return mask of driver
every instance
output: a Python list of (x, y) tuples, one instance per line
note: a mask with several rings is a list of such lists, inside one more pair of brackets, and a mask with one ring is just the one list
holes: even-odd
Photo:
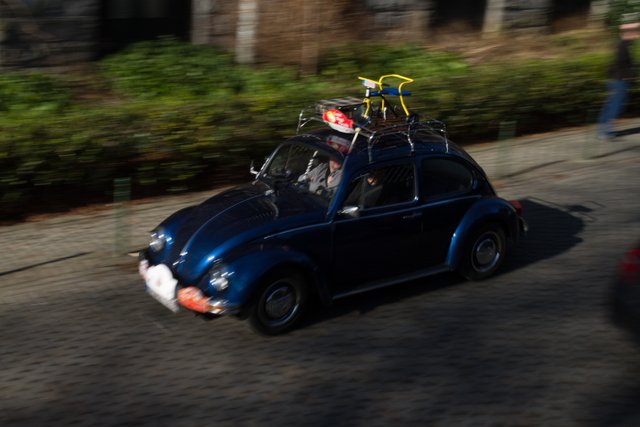
[(322, 163), (310, 170), (308, 174), (302, 176), (301, 179), (305, 178), (308, 179), (309, 185), (309, 191), (313, 193), (320, 193), (324, 190), (327, 190), (333, 193), (339, 184), (342, 176), (342, 164), (339, 160), (331, 158), (327, 163)]

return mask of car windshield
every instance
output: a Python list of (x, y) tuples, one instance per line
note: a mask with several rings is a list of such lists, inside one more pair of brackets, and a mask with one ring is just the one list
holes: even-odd
[(342, 175), (342, 160), (338, 157), (332, 157), (326, 152), (303, 144), (291, 143), (279, 147), (262, 174), (262, 178), (279, 187), (285, 186), (293, 188), (300, 192), (319, 196), (328, 202), (332, 199), (339, 185)]

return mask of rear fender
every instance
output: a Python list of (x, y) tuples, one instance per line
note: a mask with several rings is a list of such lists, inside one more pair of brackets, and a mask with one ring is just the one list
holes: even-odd
[(518, 239), (520, 233), (518, 216), (514, 208), (505, 200), (496, 197), (492, 198), (481, 199), (469, 209), (461, 221), (453, 234), (447, 257), (447, 264), (453, 271), (458, 267), (465, 244), (467, 236), (477, 228), (489, 223), (495, 223), (499, 224), (503, 227), (508, 239), (514, 241)]

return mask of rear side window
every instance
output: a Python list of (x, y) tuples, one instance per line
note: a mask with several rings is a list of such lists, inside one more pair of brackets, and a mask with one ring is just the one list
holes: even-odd
[(468, 167), (456, 161), (441, 158), (439, 159), (424, 159), (421, 164), (422, 170), (421, 180), (424, 198), (428, 199), (439, 198), (469, 191), (472, 187), (473, 183), (473, 173)]
[(403, 203), (411, 201), (415, 198), (415, 180), (414, 168), (410, 163), (406, 165), (396, 165), (370, 169), (366, 174), (357, 177), (351, 184), (348, 195), (343, 206), (353, 205), (358, 206), (363, 209)]

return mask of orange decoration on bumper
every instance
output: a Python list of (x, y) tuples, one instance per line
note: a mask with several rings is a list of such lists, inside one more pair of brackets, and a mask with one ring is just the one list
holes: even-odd
[(204, 296), (204, 295), (200, 289), (192, 286), (184, 288), (178, 291), (178, 301), (180, 305), (190, 310), (201, 313), (207, 313), (210, 307), (209, 302), (209, 298)]

